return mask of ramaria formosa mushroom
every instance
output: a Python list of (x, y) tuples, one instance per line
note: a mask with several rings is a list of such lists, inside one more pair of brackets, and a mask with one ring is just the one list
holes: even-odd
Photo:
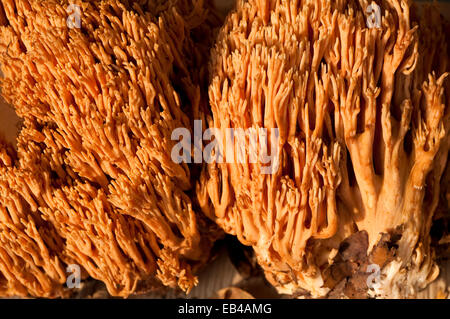
[[(252, 246), (268, 280), (283, 294), (309, 294), (314, 297), (329, 296), (366, 297), (410, 297), (436, 278), (439, 271), (430, 248), (430, 228), (439, 198), (441, 176), (446, 165), (449, 148), (449, 122), (448, 47), (441, 17), (436, 10), (428, 10), (422, 15), (406, 0), (361, 1), (297, 0), (240, 0), (221, 30), (211, 56), (209, 97), (212, 115), (209, 126), (216, 129), (216, 138), (223, 138), (223, 162), (214, 162), (206, 167), (197, 188), (198, 198), (204, 212), (227, 232), (236, 235), (242, 243)], [(237, 150), (229, 159), (225, 148), (243, 149), (228, 139), (227, 128), (279, 131), (276, 142), (270, 144), (277, 168), (271, 175), (262, 171), (267, 165), (260, 161), (250, 163), (251, 149), (244, 147), (244, 162), (237, 160)]]
[(207, 220), (194, 212), (191, 200), (186, 193), (191, 189), (190, 168), (185, 164), (175, 164), (171, 159), (171, 132), (178, 127), (191, 127), (190, 117), (197, 113), (203, 102), (200, 94), (201, 64), (207, 52), (202, 44), (195, 45), (191, 37), (206, 27), (205, 20), (214, 18), (203, 1), (131, 1), (1, 0), (0, 5), (0, 62), (3, 75), (1, 92), (23, 120), (23, 127), (17, 142), (17, 154), (2, 147), (0, 151), (0, 295), (54, 297), (64, 295), (67, 277), (72, 274), (71, 266), (79, 266), (83, 277), (89, 276), (104, 282), (112, 295), (127, 296), (138, 290), (162, 284), (188, 291), (196, 284), (195, 270), (208, 259), (210, 248), (218, 232)]

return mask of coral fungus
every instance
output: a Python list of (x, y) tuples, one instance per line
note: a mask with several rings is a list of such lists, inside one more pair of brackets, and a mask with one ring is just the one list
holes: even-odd
[(80, 265), (83, 278), (89, 276), (104, 282), (112, 295), (125, 296), (148, 287), (164, 285), (189, 291), (198, 282), (193, 272), (208, 259), (210, 248), (218, 232), (211, 222), (197, 214), (187, 193), (191, 188), (190, 168), (185, 164), (175, 164), (170, 157), (172, 131), (179, 127), (191, 127), (191, 117), (198, 114), (204, 102), (201, 97), (202, 67), (200, 63), (206, 59), (205, 23), (216, 23), (205, 2), (193, 0), (165, 1), (122, 1), (2, 0), (0, 4), (0, 62), (3, 73), (2, 94), (23, 121), (16, 152), (4, 146), (0, 150), (0, 295), (55, 297), (67, 295), (65, 284), (69, 274), (65, 268), (71, 264)]
[[(421, 13), (407, 0), (356, 1), (302, 0), (240, 0), (221, 30), (211, 56), (209, 97), (212, 115), (209, 126), (219, 129), (220, 136), (226, 136), (226, 128), (279, 130), (279, 137), (272, 149), (279, 160), (279, 168), (272, 174), (262, 174), (263, 162), (252, 163), (247, 160), (226, 159), (226, 163), (212, 163), (205, 168), (197, 188), (199, 201), (204, 212), (227, 232), (236, 235), (242, 243), (253, 247), (269, 281), (282, 293), (356, 297), (372, 296), (389, 297), (411, 297), (439, 274), (430, 245), (430, 228), (439, 199), (441, 177), (446, 166), (450, 139), (448, 64), (448, 42), (440, 13), (430, 8)], [(371, 281), (371, 269), (381, 268), (378, 280)]]

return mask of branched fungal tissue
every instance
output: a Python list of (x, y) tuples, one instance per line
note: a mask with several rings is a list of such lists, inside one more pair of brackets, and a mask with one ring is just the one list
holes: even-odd
[(239, 254), (253, 254), (258, 275), (279, 294), (295, 298), (414, 298), (440, 275), (439, 260), (450, 255), (450, 169), (447, 164), (450, 145), (450, 24), (435, 5), (419, 5), (411, 0), (237, 0), (230, 12), (223, 12), (228, 6), (212, 0), (0, 0), (0, 45), (1, 95), (21, 120), (15, 144), (0, 138), (0, 297), (73, 298), (72, 279), (79, 275), (77, 282), (101, 281), (111, 296), (127, 297), (152, 291), (175, 291), (189, 293), (194, 287), (204, 285), (199, 274), (212, 265), (220, 247), (240, 242)]

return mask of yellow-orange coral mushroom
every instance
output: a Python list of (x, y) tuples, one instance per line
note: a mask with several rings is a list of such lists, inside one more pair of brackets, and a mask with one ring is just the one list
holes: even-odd
[[(380, 296), (399, 297), (412, 296), (436, 277), (438, 270), (433, 260), (429, 232), (439, 197), (439, 185), (449, 151), (449, 122), (448, 47), (440, 15), (429, 9), (420, 20), (410, 1), (402, 0), (373, 1), (281, 0), (241, 0), (225, 22), (212, 53), (209, 91), (212, 119), (209, 124), (224, 133), (227, 128), (256, 128), (279, 129), (278, 152), (281, 167), (273, 174), (261, 174), (263, 164), (233, 163), (233, 159), (226, 159), (227, 163), (207, 165), (197, 187), (199, 200), (205, 213), (229, 233), (237, 235), (240, 241), (253, 247), (269, 281), (283, 293), (309, 293), (313, 296), (333, 295), (338, 288), (348, 296)], [(369, 285), (370, 265), (382, 267), (378, 285)]]
[[(191, 189), (189, 166), (175, 164), (170, 157), (172, 131), (179, 127), (190, 127), (190, 117), (197, 113), (202, 102), (200, 95), (201, 67), (198, 62), (205, 58), (205, 51), (195, 46), (190, 36), (203, 28), (208, 13), (203, 1), (72, 1), (2, 0), (0, 4), (0, 64), (5, 77), (2, 81), (2, 93), (24, 122), (18, 141), (17, 156), (1, 148), (0, 154), (0, 295), (28, 295), (50, 297), (65, 295), (64, 288), (67, 276), (66, 265), (80, 265), (84, 274), (104, 282), (112, 295), (127, 296), (143, 287), (163, 284), (188, 291), (198, 282), (192, 271), (207, 260), (211, 244), (218, 232), (194, 212), (191, 200), (185, 192)], [(67, 22), (78, 5), (80, 28)]]

